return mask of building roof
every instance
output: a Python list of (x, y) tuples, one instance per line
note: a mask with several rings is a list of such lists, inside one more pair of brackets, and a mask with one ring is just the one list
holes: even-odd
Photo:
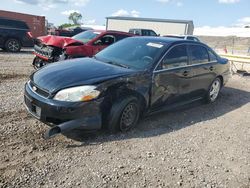
[(110, 17), (106, 17), (107, 21), (108, 19), (121, 20), (125, 20), (140, 21), (145, 21), (158, 22), (162, 22), (177, 23), (186, 23), (184, 24), (192, 23), (193, 25), (193, 21), (191, 20), (182, 20), (166, 19), (153, 18), (149, 18), (133, 17), (122, 17), (116, 16), (112, 16)]

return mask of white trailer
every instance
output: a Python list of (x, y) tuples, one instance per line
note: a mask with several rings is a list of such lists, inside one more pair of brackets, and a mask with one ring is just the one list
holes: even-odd
[(106, 20), (106, 29), (109, 30), (114, 30), (128, 32), (130, 28), (131, 29), (134, 28), (147, 29), (151, 29), (155, 31), (156, 33), (161, 35), (161, 36), (170, 34), (187, 35), (192, 35), (194, 30), (194, 28), (193, 21), (189, 20), (182, 20), (162, 19), (145, 18), (129, 17), (107, 17)]

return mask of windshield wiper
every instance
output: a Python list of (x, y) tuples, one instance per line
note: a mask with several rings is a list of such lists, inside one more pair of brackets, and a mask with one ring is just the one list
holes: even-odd
[(118, 62), (111, 61), (110, 61), (106, 62), (106, 63), (118, 66), (129, 69), (130, 67), (126, 65), (117, 63)]

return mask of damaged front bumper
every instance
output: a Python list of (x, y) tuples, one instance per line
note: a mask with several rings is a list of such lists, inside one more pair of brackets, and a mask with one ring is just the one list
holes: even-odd
[(58, 101), (42, 96), (34, 91), (28, 83), (25, 86), (24, 100), (26, 108), (30, 114), (44, 123), (54, 126), (51, 130), (47, 132), (47, 138), (60, 133), (64, 133), (74, 129), (91, 130), (96, 130), (102, 127), (101, 105), (103, 100), (103, 98), (97, 100), (86, 102), (66, 102)]

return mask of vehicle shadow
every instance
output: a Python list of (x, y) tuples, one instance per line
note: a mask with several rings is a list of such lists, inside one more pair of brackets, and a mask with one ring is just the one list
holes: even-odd
[(33, 48), (22, 48), (20, 52), (13, 52), (15, 53), (9, 52), (0, 48), (0, 54), (32, 54)]
[(122, 140), (136, 138), (141, 138), (152, 137), (160, 135), (179, 130), (186, 127), (205, 121), (214, 119), (237, 109), (241, 107), (250, 102), (250, 92), (228, 87), (224, 87), (218, 99), (215, 103), (209, 104), (204, 104), (204, 101), (200, 101), (171, 111), (172, 112), (164, 112), (157, 114), (149, 116), (141, 120), (137, 127), (133, 130), (127, 133), (120, 133), (112, 135), (103, 131), (88, 132), (88, 133), (81, 131), (74, 131), (70, 133), (65, 134), (65, 136), (76, 141), (80, 141), (82, 143), (79, 145), (70, 145), (66, 147), (80, 147), (85, 145), (100, 144), (106, 142)]

